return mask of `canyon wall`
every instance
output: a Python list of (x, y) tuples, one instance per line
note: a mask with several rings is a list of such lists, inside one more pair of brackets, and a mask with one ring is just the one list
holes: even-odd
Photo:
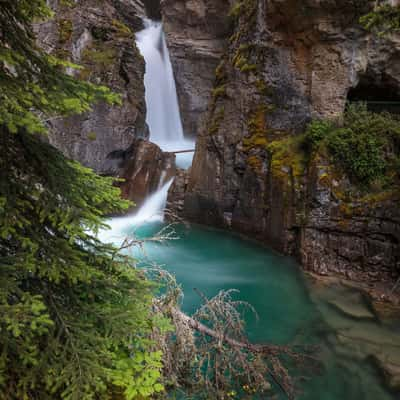
[(175, 155), (162, 152), (156, 145), (148, 142), (149, 132), (146, 122), (146, 110), (144, 81), (145, 63), (136, 45), (134, 34), (143, 28), (142, 20), (146, 14), (154, 18), (160, 17), (159, 1), (123, 0), (87, 0), (83, 1), (51, 0), (50, 5), (55, 13), (54, 18), (37, 25), (36, 29), (39, 44), (46, 52), (79, 65), (79, 69), (68, 68), (68, 72), (77, 78), (108, 87), (121, 95), (122, 105), (111, 106), (104, 103), (94, 105), (92, 111), (67, 118), (55, 118), (48, 121), (49, 131), (48, 140), (68, 157), (77, 161), (101, 174), (114, 176), (125, 180), (120, 183), (123, 197), (134, 201), (138, 207), (148, 195), (157, 190), (161, 177), (167, 178), (175, 174)]
[(48, 53), (81, 65), (80, 69), (69, 69), (70, 74), (93, 83), (108, 86), (122, 97), (122, 106), (111, 106), (103, 103), (95, 105), (92, 111), (81, 115), (60, 119), (55, 118), (49, 121), (50, 132), (49, 139), (51, 144), (58, 148), (67, 156), (76, 160), (100, 173), (105, 173), (104, 166), (108, 155), (116, 151), (126, 150), (137, 137), (148, 138), (148, 129), (145, 122), (146, 111), (143, 79), (145, 68), (144, 61), (135, 44), (134, 32), (142, 28), (141, 18), (144, 14), (144, 6), (140, 0), (115, 0), (99, 1), (93, 0), (81, 1), (51, 0), (50, 5), (55, 12), (54, 18), (37, 25), (38, 42)]
[(202, 0), (162, 0), (161, 5), (164, 26), (176, 81), (178, 97), (180, 105), (183, 128), (187, 136), (196, 136), (208, 105), (215, 76), (215, 70), (224, 52), (225, 40), (229, 30), (229, 22), (228, 17), (229, 1)]
[[(207, 46), (225, 50), (212, 77), (207, 78), (208, 85), (213, 80), (206, 116), (201, 122), (194, 161), (184, 199), (183, 215), (188, 219), (217, 226), (228, 227), (264, 241), (284, 253), (296, 255), (306, 269), (322, 274), (338, 274), (353, 279), (371, 282), (382, 280), (394, 281), (400, 269), (400, 218), (398, 189), (368, 195), (357, 193), (345, 175), (337, 170), (325, 154), (317, 154), (310, 160), (299, 148), (299, 138), (309, 121), (316, 118), (341, 118), (349, 90), (359, 84), (400, 92), (400, 35), (393, 35), (383, 38), (365, 32), (358, 23), (359, 17), (369, 10), (368, 2), (341, 0), (243, 0), (230, 2), (228, 22), (231, 31), (222, 38), (215, 34)], [(198, 30), (202, 29), (201, 2), (164, 0), (163, 15), (182, 96), (203, 102), (206, 97), (191, 88), (197, 67), (197, 58), (188, 52), (188, 44), (193, 43), (193, 18), (198, 20)], [(214, 9), (220, 8), (219, 19), (225, 21), (228, 14), (222, 14), (229, 2), (221, 0), (213, 2)], [(190, 7), (196, 8), (193, 15), (187, 12)]]

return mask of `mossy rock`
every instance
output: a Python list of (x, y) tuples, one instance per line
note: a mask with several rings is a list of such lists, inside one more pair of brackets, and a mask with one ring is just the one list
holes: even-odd
[(267, 148), (271, 155), (271, 169), (274, 176), (286, 179), (289, 172), (293, 177), (294, 179), (301, 178), (305, 174), (307, 163), (307, 157), (303, 149), (304, 135), (298, 135), (296, 136), (292, 136), (279, 140), (275, 140), (268, 144)]
[(64, 44), (68, 42), (71, 38), (73, 33), (73, 24), (71, 20), (67, 19), (62, 19), (58, 21), (58, 26), (59, 42), (60, 44)]

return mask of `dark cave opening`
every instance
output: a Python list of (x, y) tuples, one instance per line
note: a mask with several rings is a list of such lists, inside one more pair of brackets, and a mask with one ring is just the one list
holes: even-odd
[(161, 9), (160, 0), (143, 0), (146, 11), (147, 17), (153, 20), (161, 21)]
[(373, 112), (388, 112), (394, 114), (400, 114), (400, 88), (390, 83), (383, 80), (379, 83), (367, 78), (363, 78), (356, 87), (350, 89), (347, 96), (347, 103), (361, 102), (365, 102), (369, 110)]

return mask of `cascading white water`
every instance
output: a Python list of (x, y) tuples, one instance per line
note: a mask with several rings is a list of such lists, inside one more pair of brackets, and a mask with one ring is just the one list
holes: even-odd
[(147, 117), (146, 121), (149, 125), (151, 141), (157, 144), (163, 149), (166, 147), (170, 148), (171, 143), (179, 143), (185, 140), (184, 138), (173, 72), (169, 55), (161, 22), (145, 20), (145, 29), (137, 34), (137, 45), (146, 62), (146, 70), (144, 81), (146, 90), (145, 94), (147, 109)]
[(171, 179), (166, 183), (158, 190), (147, 199), (143, 205), (133, 217), (130, 221), (133, 225), (138, 225), (144, 222), (154, 222), (163, 221), (166, 204), (168, 195), (168, 191), (174, 179)]
[(162, 185), (155, 193), (150, 196), (134, 215), (114, 218), (108, 221), (108, 225), (110, 226), (111, 230), (104, 230), (99, 233), (99, 239), (105, 243), (111, 242), (115, 244), (120, 245), (126, 237), (130, 234), (133, 227), (141, 225), (145, 223), (159, 222), (163, 222), (168, 193), (168, 191), (174, 179), (171, 179)]
[[(158, 145), (163, 151), (171, 151), (188, 150), (194, 148), (194, 142), (184, 138), (173, 72), (164, 34), (161, 22), (144, 20), (145, 29), (137, 34), (137, 45), (146, 62), (146, 71), (144, 79), (146, 94), (147, 117), (146, 121), (150, 130), (150, 140)], [(144, 203), (134, 215), (111, 219), (108, 223), (112, 230), (100, 232), (99, 237), (104, 242), (120, 243), (128, 235), (132, 227), (154, 222), (162, 222), (164, 218), (164, 213), (169, 189), (174, 179), (172, 179), (165, 183), (165, 170), (161, 175), (157, 191), (147, 198)], [(191, 163), (193, 154), (178, 154), (176, 161), (178, 167), (187, 168)]]
[[(145, 95), (147, 110), (147, 116), (146, 121), (150, 130), (150, 140), (159, 146), (163, 151), (172, 151), (189, 150), (194, 148), (194, 141), (185, 139), (182, 127), (175, 82), (168, 49), (165, 38), (161, 22), (144, 20), (145, 29), (137, 34), (137, 45), (146, 62), (146, 71), (144, 79), (145, 87)], [(177, 166), (184, 168), (189, 167), (193, 157), (193, 153), (177, 154)]]

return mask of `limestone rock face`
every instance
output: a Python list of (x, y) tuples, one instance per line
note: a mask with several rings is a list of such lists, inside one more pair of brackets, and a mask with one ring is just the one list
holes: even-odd
[(144, 97), (144, 62), (135, 45), (134, 32), (142, 28), (141, 18), (144, 14), (143, 3), (138, 0), (110, 0), (102, 1), (90, 0), (79, 3), (51, 0), (50, 4), (55, 12), (54, 18), (36, 27), (39, 44), (49, 53), (71, 61), (82, 66), (80, 70), (69, 69), (69, 73), (94, 83), (107, 86), (122, 96), (122, 106), (112, 106), (105, 104), (98, 104), (93, 107), (93, 111), (81, 115), (63, 119), (56, 119), (49, 121), (50, 129), (49, 141), (67, 156), (76, 160), (100, 173), (104, 173), (104, 164), (107, 157), (111, 152), (126, 150), (135, 138), (148, 136), (148, 129), (145, 122), (146, 109)]
[(228, 30), (228, 15), (229, 3), (225, 1), (203, 0), (162, 0), (161, 5), (164, 27), (175, 76), (178, 95), (184, 131), (187, 135), (196, 135), (202, 118), (206, 110), (215, 77), (215, 70), (225, 49), (225, 41)]
[[(367, 12), (369, 5), (343, 0), (247, 0), (231, 3), (232, 31), (226, 41), (226, 50), (215, 74), (213, 91), (209, 101), (207, 115), (200, 128), (194, 161), (185, 197), (184, 214), (187, 218), (205, 223), (233, 228), (266, 242), (283, 252), (298, 256), (305, 268), (323, 274), (340, 274), (352, 278), (372, 281), (385, 278), (392, 280), (399, 274), (400, 265), (398, 192), (381, 199), (365, 199), (361, 195), (349, 202), (340, 196), (340, 192), (352, 189), (346, 177), (328, 173), (331, 167), (324, 157), (316, 158), (310, 166), (298, 150), (298, 138), (311, 118), (328, 117), (335, 118), (342, 115), (349, 90), (360, 84), (390, 88), (400, 94), (400, 35), (380, 38), (364, 31), (358, 24), (359, 17)], [(193, 22), (185, 24), (182, 19), (180, 29), (184, 32), (192, 28)], [(227, 2), (221, 0), (212, 3), (217, 7)], [(174, 7), (183, 7), (182, 2), (174, 1)]]

